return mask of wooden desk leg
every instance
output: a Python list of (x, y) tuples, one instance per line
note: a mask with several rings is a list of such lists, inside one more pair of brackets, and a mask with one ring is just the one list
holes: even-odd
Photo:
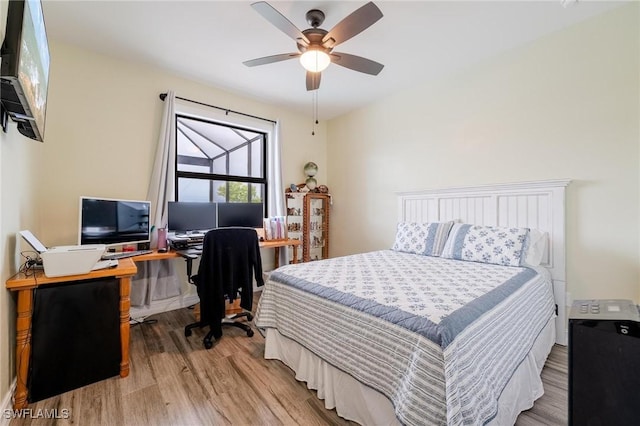
[(294, 245), (292, 246), (293, 250), (293, 258), (292, 263), (297, 263), (297, 256), (298, 246), (296, 245)]
[(33, 289), (18, 290), (17, 312), (16, 331), (16, 373), (17, 377), (13, 408), (17, 410), (27, 407), (27, 383), (29, 367), (31, 344), (31, 329), (33, 301)]
[(279, 267), (280, 247), (276, 247), (275, 249), (274, 262), (274, 269), (276, 269)]
[(130, 329), (130, 297), (131, 277), (120, 277), (120, 324), (121, 348), (120, 377), (127, 377), (129, 374), (129, 351)]

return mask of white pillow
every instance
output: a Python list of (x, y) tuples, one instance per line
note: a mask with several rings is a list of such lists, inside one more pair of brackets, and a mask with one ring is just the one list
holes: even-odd
[(524, 265), (529, 266), (536, 266), (540, 265), (546, 251), (548, 242), (548, 233), (535, 229), (530, 229), (525, 249), (525, 256), (523, 262)]

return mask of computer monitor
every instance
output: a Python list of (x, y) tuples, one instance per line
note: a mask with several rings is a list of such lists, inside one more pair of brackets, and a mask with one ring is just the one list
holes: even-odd
[(168, 229), (170, 232), (183, 233), (195, 231), (196, 232), (206, 231), (217, 227), (217, 214), (216, 203), (206, 202), (168, 202)]
[(80, 197), (79, 228), (78, 243), (82, 245), (87, 244), (94, 244), (117, 245), (150, 242), (150, 201), (143, 201), (89, 197)]
[(226, 227), (237, 226), (259, 228), (263, 227), (264, 211), (264, 207), (263, 203), (244, 203), (228, 202), (226, 203), (218, 203), (218, 227)]

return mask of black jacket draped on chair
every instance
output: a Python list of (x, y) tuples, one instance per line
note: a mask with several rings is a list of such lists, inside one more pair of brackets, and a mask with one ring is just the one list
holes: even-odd
[(201, 316), (201, 321), (209, 324), (216, 339), (222, 336), (221, 321), (225, 316), (225, 300), (234, 301), (240, 292), (240, 306), (247, 311), (252, 310), (253, 294), (253, 276), (260, 287), (264, 284), (258, 237), (254, 228), (220, 228), (209, 231), (204, 237), (202, 254), (197, 275), (193, 277), (200, 300)]

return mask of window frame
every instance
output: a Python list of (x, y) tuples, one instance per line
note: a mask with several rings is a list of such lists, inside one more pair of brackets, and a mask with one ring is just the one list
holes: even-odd
[[(230, 182), (240, 182), (250, 184), (262, 184), (263, 188), (263, 192), (262, 203), (265, 216), (268, 204), (268, 178), (269, 174), (267, 169), (268, 163), (267, 154), (269, 133), (265, 131), (245, 126), (231, 122), (225, 122), (210, 118), (199, 117), (184, 113), (176, 112), (174, 116), (176, 151), (174, 168), (175, 172), (175, 200), (179, 202), (179, 182), (181, 178), (196, 179), (210, 181), (209, 202), (214, 202), (213, 182), (217, 181)], [(189, 164), (187, 163), (180, 163), (180, 159), (185, 157), (177, 154), (178, 146), (178, 120), (181, 118), (197, 121), (238, 130), (243, 131), (247, 131), (261, 135), (262, 143), (261, 149), (262, 153), (262, 177), (243, 176), (227, 174), (194, 172), (190, 171), (182, 171), (178, 169), (179, 164)], [(231, 151), (247, 147), (248, 154), (251, 152), (250, 145), (256, 141), (251, 139), (227, 152), (227, 157)], [(251, 170), (251, 155), (247, 155), (248, 166), (248, 170)], [(248, 199), (245, 201), (251, 203), (251, 191), (248, 191)], [(207, 166), (210, 164), (192, 164), (199, 166)]]

